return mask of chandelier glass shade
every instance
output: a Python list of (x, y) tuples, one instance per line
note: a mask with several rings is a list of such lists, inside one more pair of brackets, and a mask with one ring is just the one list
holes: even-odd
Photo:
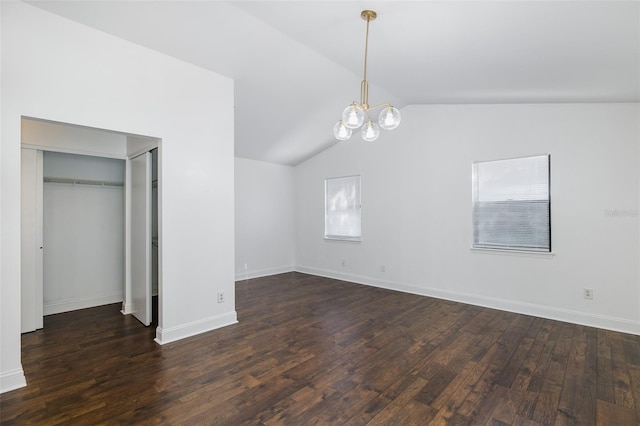
[[(378, 137), (380, 133), (380, 129), (389, 130), (393, 130), (400, 124), (401, 118), (399, 110), (388, 103), (384, 103), (369, 107), (368, 98), (367, 63), (368, 55), (368, 45), (369, 25), (370, 21), (375, 20), (377, 16), (377, 12), (370, 10), (363, 10), (361, 14), (362, 19), (366, 20), (365, 54), (364, 57), (364, 75), (361, 85), (361, 95), (360, 102), (354, 101), (344, 109), (341, 119), (334, 126), (334, 136), (339, 140), (347, 140), (352, 136), (353, 130), (361, 129), (361, 137), (366, 141), (375, 141)], [(374, 122), (372, 118), (372, 111), (381, 108), (378, 118), (378, 123)]]

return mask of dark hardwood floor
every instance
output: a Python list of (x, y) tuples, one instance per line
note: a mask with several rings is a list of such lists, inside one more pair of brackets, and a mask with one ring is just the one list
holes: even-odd
[(132, 317), (119, 314), (119, 304), (45, 317), (45, 329), (23, 335), (23, 363), (29, 386), (0, 396), (0, 419), (3, 424), (177, 424), (406, 425), (447, 424), (536, 425), (566, 424), (637, 425), (640, 420), (640, 337), (571, 324), (412, 295), (296, 273), (292, 273), (236, 283), (238, 324), (163, 346), (153, 343), (154, 327), (145, 328)]

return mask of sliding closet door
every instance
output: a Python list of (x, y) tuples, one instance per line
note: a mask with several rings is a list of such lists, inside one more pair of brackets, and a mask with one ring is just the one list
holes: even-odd
[(41, 150), (27, 149), (23, 148), (21, 166), (21, 333), (28, 332), (43, 328), (43, 231), (42, 227), (43, 221), (42, 209), (43, 203), (43, 154)]
[(150, 325), (152, 319), (151, 294), (151, 243), (152, 233), (151, 214), (152, 192), (152, 154), (148, 152), (131, 160), (131, 278), (132, 312), (135, 317), (146, 326)]

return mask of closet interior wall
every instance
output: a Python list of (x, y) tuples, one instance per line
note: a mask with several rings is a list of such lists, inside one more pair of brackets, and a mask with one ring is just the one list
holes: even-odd
[(110, 303), (122, 302), (124, 298), (125, 274), (124, 222), (125, 216), (124, 182), (125, 172), (125, 160), (44, 151), (44, 171), (43, 212), (44, 270), (44, 315), (46, 315)]

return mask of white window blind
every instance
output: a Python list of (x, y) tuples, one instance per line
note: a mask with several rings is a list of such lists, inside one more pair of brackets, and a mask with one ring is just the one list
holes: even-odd
[(360, 187), (360, 176), (346, 176), (348, 177), (331, 178), (325, 179), (325, 239), (333, 239), (357, 241), (361, 241), (361, 210)]
[(526, 251), (551, 252), (550, 201), (550, 155), (542, 155), (530, 157), (474, 163), (472, 168), (473, 182), (473, 247)]

